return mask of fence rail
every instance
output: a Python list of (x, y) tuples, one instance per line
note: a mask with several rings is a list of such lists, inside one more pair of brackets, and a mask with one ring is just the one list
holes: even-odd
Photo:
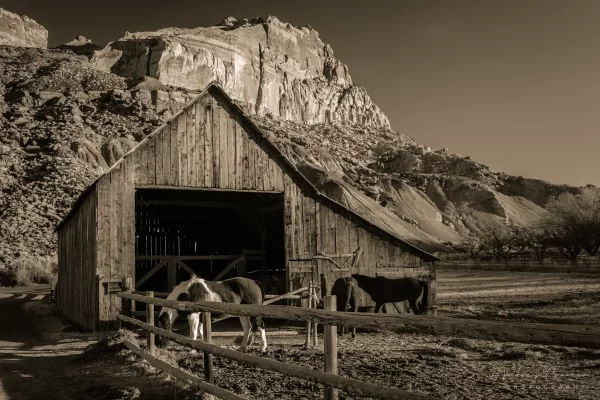
[(600, 326), (590, 325), (578, 325), (506, 322), (502, 321), (488, 321), (473, 319), (405, 314), (384, 314), (341, 312), (318, 309), (305, 309), (297, 307), (273, 305), (268, 306), (207, 302), (182, 302), (148, 297), (120, 292), (119, 297), (189, 312), (207, 312), (239, 316), (257, 317), (297, 321), (309, 321), (321, 324), (395, 331), (409, 325), (420, 327), (432, 333), (484, 339), (553, 345), (600, 348)]
[[(205, 342), (194, 340), (178, 334), (158, 328), (150, 324), (122, 315), (117, 315), (118, 320), (142, 329), (151, 334), (169, 339), (174, 342), (201, 351), (205, 352), (205, 380), (212, 382), (212, 364), (208, 355), (216, 355), (261, 368), (323, 385), (325, 385), (325, 400), (337, 400), (337, 389), (347, 390), (367, 396), (377, 397), (383, 399), (436, 400), (430, 396), (377, 385), (355, 379), (337, 376), (337, 334), (334, 324), (326, 324), (325, 339), (325, 368), (326, 372), (319, 371), (283, 362), (239, 352), (214, 345), (210, 343), (210, 328), (205, 333)], [(143, 302), (147, 304), (158, 304), (166, 307), (196, 312), (197, 303), (170, 301), (126, 293), (118, 293), (123, 298)], [(191, 381), (204, 389), (209, 393), (218, 396), (216, 390), (224, 390), (204, 381), (202, 387), (185, 372), (178, 370), (173, 373), (174, 376), (185, 381)], [(156, 360), (152, 353), (146, 353), (131, 343), (128, 347), (134, 349), (134, 352), (148, 360)], [(325, 303), (331, 311), (336, 305), (335, 296), (325, 296)], [(168, 373), (177, 367), (164, 363), (155, 363), (156, 366)], [(203, 318), (205, 323), (210, 321), (209, 313), (203, 310)], [(228, 303), (200, 302), (219, 307)], [(230, 392), (223, 393), (225, 399), (229, 399), (231, 395), (237, 396)], [(280, 306), (262, 306), (255, 306), (264, 309), (276, 308)], [(238, 312), (233, 315), (246, 315), (249, 311)], [(289, 309), (297, 309), (297, 307), (285, 307)], [(304, 319), (312, 317), (308, 314)], [(152, 311), (149, 306), (148, 313)], [(252, 316), (258, 316), (256, 312)]]

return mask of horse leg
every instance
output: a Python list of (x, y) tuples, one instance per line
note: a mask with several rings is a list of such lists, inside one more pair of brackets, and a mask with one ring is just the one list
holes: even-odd
[(415, 316), (419, 314), (419, 311), (416, 303), (416, 299), (414, 300), (409, 300), (409, 304)]
[[(350, 301), (350, 311), (353, 312), (358, 312), (358, 308), (356, 299), (353, 296)], [(352, 339), (355, 339), (356, 335), (356, 326), (352, 327), (352, 333), (351, 335)]]
[[(198, 313), (191, 313), (187, 315), (187, 317), (189, 325), (189, 333), (190, 337), (193, 341), (197, 339), (198, 328), (200, 323), (200, 314)], [(192, 354), (196, 353), (196, 349), (192, 349), (191, 354)]]
[(240, 347), (241, 349), (245, 349), (246, 348), (248, 344), (249, 334), (251, 326), (250, 318), (248, 317), (243, 316), (239, 318), (243, 328), (243, 337), (242, 342)]

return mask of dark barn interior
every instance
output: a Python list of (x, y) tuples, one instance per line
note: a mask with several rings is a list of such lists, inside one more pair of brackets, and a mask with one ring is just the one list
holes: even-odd
[[(209, 280), (220, 280), (242, 276), (262, 281), (268, 294), (284, 294), (286, 287), (285, 262), (283, 194), (211, 190), (153, 189), (136, 189), (136, 203), (135, 208), (136, 266), (135, 271), (136, 291), (170, 292), (172, 286), (189, 279), (191, 270), (199, 277)], [(246, 262), (237, 262), (228, 272), (222, 274), (226, 268), (244, 255)]]

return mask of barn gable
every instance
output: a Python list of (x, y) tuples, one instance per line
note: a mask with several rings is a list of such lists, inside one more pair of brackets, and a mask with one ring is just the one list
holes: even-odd
[[(318, 254), (340, 255), (349, 254), (361, 247), (364, 261), (354, 267), (359, 273), (401, 276), (413, 273), (435, 281), (435, 270), (425, 266), (439, 259), (414, 245), (405, 241), (392, 231), (369, 221), (319, 192), (235, 104), (218, 85), (213, 83), (173, 118), (143, 140), (84, 191), (69, 213), (57, 227), (59, 238), (59, 279), (81, 282), (81, 286), (70, 286), (69, 291), (77, 290), (87, 293), (97, 293), (97, 297), (87, 300), (97, 311), (94, 325), (71, 310), (64, 313), (74, 316), (74, 321), (92, 329), (101, 327), (104, 322), (112, 321), (121, 308), (121, 299), (108, 291), (108, 285), (129, 277), (136, 279), (136, 261), (141, 261), (137, 228), (141, 217), (136, 192), (147, 190), (175, 193), (177, 188), (215, 193), (220, 192), (232, 199), (244, 193), (283, 195), (280, 214), (285, 229), (281, 232), (286, 272), (286, 289), (298, 288), (310, 281), (318, 282), (318, 273), (324, 273), (331, 283), (343, 270), (336, 272), (325, 262), (314, 263)], [(165, 243), (155, 257), (183, 255), (181, 247)], [(81, 263), (68, 261), (71, 256), (67, 251), (71, 248), (87, 249)], [(70, 234), (76, 221), (82, 221), (82, 235)], [(169, 286), (176, 279), (169, 271)], [(94, 220), (96, 230), (90, 232)], [(70, 307), (66, 300), (62, 307)]]

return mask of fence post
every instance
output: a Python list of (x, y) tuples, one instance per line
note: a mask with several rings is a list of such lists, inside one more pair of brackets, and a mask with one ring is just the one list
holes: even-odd
[[(132, 317), (133, 301), (128, 299), (121, 298), (121, 314), (122, 314), (128, 317)], [(122, 278), (122, 285), (121, 287), (126, 293), (131, 294), (132, 290), (132, 278)], [(120, 321), (118, 321), (119, 329), (121, 329), (122, 325)], [(110, 324), (113, 326), (115, 324)]]
[[(154, 304), (146, 303), (146, 323), (154, 327)], [(151, 355), (155, 355), (155, 334), (148, 332), (147, 341), (147, 347), (148, 351)], [(154, 291), (147, 291), (146, 293), (147, 297), (154, 297)]]
[[(313, 346), (317, 347), (318, 345), (318, 323), (315, 321), (313, 324)], [(315, 284), (312, 288), (312, 299), (315, 310), (316, 309), (318, 308), (317, 291), (317, 287)]]
[[(337, 325), (324, 325), (324, 342), (325, 364), (325, 372), (331, 373), (337, 375), (338, 371), (337, 358)], [(324, 309), (330, 311), (336, 311), (336, 295), (324, 296)], [(325, 385), (325, 400), (338, 400), (338, 389)]]
[[(305, 346), (306, 348), (310, 348), (311, 344), (311, 321), (307, 319), (306, 324), (306, 335)], [(309, 285), (308, 295), (308, 299), (306, 300), (307, 308), (312, 308), (312, 297), (311, 299), (312, 291), (312, 284), (313, 286), (312, 280)]]
[[(211, 312), (202, 312), (201, 315), (203, 326), (203, 330), (204, 342), (208, 344), (212, 343)], [(214, 384), (212, 354), (208, 352), (204, 352), (204, 365), (205, 379), (209, 384)]]

